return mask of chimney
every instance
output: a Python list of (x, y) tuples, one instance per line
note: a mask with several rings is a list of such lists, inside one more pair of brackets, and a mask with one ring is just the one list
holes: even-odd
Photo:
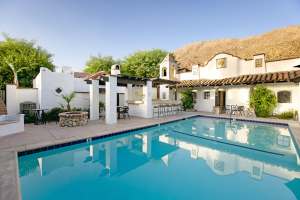
[(121, 70), (120, 71), (120, 66), (117, 64), (113, 65), (111, 67), (111, 75), (119, 75)]
[(72, 67), (64, 66), (62, 68), (62, 73), (72, 72), (70, 71), (72, 71)]

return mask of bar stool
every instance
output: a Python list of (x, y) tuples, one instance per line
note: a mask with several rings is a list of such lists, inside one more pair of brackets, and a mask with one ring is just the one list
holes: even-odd
[[(160, 111), (160, 105), (155, 105), (153, 109), (153, 116), (154, 118), (154, 114), (157, 113), (159, 119)], [(157, 109), (157, 112), (155, 112), (155, 109)]]
[(172, 116), (173, 114), (174, 112), (176, 116), (177, 113), (177, 109), (178, 110), (177, 104), (173, 103), (172, 105), (171, 103), (172, 111)]
[(178, 105), (177, 103), (178, 109), (178, 115), (180, 111), (182, 115), (182, 109), (183, 111), (182, 104), (183, 103), (179, 103)]
[(165, 116), (170, 115), (171, 112), (170, 111), (171, 107), (170, 104), (163, 104), (164, 110), (164, 112)]

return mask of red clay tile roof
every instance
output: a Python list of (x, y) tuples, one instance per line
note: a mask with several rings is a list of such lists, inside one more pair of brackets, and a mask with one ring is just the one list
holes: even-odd
[[(184, 80), (179, 84), (177, 84), (177, 87), (189, 87), (210, 86), (230, 85), (243, 84), (255, 84), (262, 83), (283, 82), (290, 82), (290, 80), (298, 76), (300, 76), (300, 70), (295, 70), (293, 71), (277, 72), (269, 73), (257, 74), (243, 75), (235, 77), (220, 79), (204, 79), (188, 80)], [(173, 88), (176, 86), (174, 85), (168, 85), (167, 87)]]
[(85, 77), (86, 80), (95, 79), (101, 75), (110, 75), (106, 72), (104, 71), (100, 71), (98, 72)]
[(84, 78), (89, 75), (91, 74), (84, 72), (74, 72), (74, 78)]

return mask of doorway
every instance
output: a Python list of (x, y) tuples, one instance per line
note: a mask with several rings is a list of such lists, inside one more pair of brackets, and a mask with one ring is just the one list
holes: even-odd
[(226, 92), (224, 91), (219, 91), (219, 103), (218, 104), (221, 108), (221, 112), (223, 112), (224, 111), (225, 113), (225, 108), (226, 102), (225, 103), (226, 100)]

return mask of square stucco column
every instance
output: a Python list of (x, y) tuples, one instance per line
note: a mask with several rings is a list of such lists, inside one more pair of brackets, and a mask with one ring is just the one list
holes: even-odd
[(106, 118), (106, 124), (113, 124), (117, 123), (117, 77), (111, 76), (109, 77), (109, 81), (105, 83), (106, 85), (105, 103), (106, 105), (106, 115), (105, 120)]
[(99, 80), (92, 80), (92, 84), (90, 86), (90, 120), (95, 120), (99, 119)]
[(18, 108), (19, 108), (17, 104), (17, 94), (16, 96), (17, 85), (13, 84), (7, 84), (6, 87), (6, 101), (7, 115), (14, 115), (18, 113)]
[(144, 108), (143, 117), (145, 118), (149, 118), (153, 117), (152, 102), (152, 81), (148, 81), (147, 80), (146, 85), (143, 86), (144, 102)]
[(125, 88), (125, 105), (128, 106), (128, 103), (126, 103), (127, 100), (132, 100), (132, 84), (127, 84), (127, 87)]

